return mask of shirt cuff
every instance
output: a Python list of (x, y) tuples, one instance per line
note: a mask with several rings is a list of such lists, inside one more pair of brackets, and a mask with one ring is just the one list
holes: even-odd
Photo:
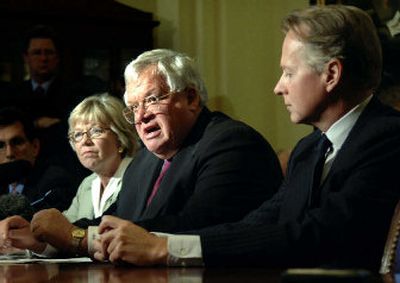
[(203, 266), (204, 264), (202, 258), (202, 250), (201, 245), (200, 236), (196, 235), (177, 235), (162, 233), (154, 232), (152, 233), (156, 235), (162, 237), (167, 237), (168, 255), (167, 266)]
[(91, 256), (93, 256), (95, 252), (94, 245), (94, 241), (99, 239), (100, 237), (98, 233), (98, 226), (89, 226), (87, 232), (87, 236), (88, 254)]

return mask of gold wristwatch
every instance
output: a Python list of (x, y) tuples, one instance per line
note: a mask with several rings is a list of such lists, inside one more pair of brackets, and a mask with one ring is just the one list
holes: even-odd
[(79, 251), (81, 247), (81, 243), (84, 238), (86, 234), (86, 230), (85, 229), (77, 228), (73, 228), (71, 232), (72, 241), (73, 251), (74, 253), (78, 254)]

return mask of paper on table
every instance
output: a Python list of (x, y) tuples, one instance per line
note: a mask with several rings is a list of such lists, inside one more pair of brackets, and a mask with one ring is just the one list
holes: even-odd
[(10, 255), (0, 255), (0, 265), (3, 264), (32, 263), (39, 263), (43, 262), (52, 263), (89, 263), (93, 261), (88, 257), (65, 258), (49, 258), (31, 257), (21, 254), (12, 254)]

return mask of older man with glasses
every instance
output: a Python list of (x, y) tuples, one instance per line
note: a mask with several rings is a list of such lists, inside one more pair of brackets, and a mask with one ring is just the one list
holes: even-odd
[[(272, 148), (260, 134), (246, 124), (232, 119), (220, 112), (212, 112), (206, 107), (207, 93), (205, 86), (192, 61), (187, 55), (172, 51), (159, 49), (145, 52), (127, 66), (125, 71), (126, 91), (124, 97), (127, 107), (122, 113), (128, 122), (134, 126), (144, 146), (137, 154), (125, 173), (121, 190), (113, 215), (155, 231), (174, 232), (204, 227), (215, 224), (236, 221), (274, 194), (281, 182), (282, 176), (278, 160)], [(70, 233), (77, 229), (74, 225), (66, 223), (62, 215), (54, 210), (47, 210), (35, 215), (31, 223), (31, 229), (38, 240), (46, 241), (61, 251), (71, 253), (75, 236)], [(89, 229), (89, 236), (81, 234), (79, 253), (86, 253), (97, 229)], [(90, 224), (99, 223), (100, 219), (93, 222), (82, 219), (74, 224), (86, 227)], [(126, 232), (122, 226), (117, 231), (122, 234)], [(85, 133), (79, 133), (77, 139)]]

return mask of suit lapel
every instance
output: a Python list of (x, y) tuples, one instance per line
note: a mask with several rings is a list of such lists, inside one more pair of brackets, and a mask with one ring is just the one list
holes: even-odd
[[(152, 189), (152, 185), (157, 177), (157, 173), (161, 167), (162, 161), (146, 150), (144, 148), (143, 151), (139, 153), (136, 158), (128, 167), (124, 174), (122, 187), (118, 197), (117, 206), (117, 213), (120, 217), (134, 221), (141, 219), (146, 207), (147, 198)], [(140, 164), (138, 168), (137, 164)]]
[(363, 156), (363, 149), (358, 140), (367, 141), (372, 135), (377, 134), (369, 131), (366, 127), (370, 126), (378, 116), (382, 116), (382, 114), (385, 110), (381, 103), (374, 97), (373, 97), (362, 113), (337, 154), (328, 174), (321, 188), (321, 200), (332, 190), (337, 191), (341, 189), (331, 183), (333, 175), (336, 179), (339, 174), (346, 174), (350, 173), (354, 163), (358, 161), (357, 157)]
[(140, 178), (141, 182), (138, 186), (137, 203), (138, 204), (137, 215), (135, 215), (135, 218), (142, 218), (142, 214), (145, 214), (147, 209), (147, 200), (151, 193), (155, 182), (161, 169), (163, 162), (162, 160), (157, 158), (152, 154), (152, 159), (147, 168), (146, 173), (149, 176), (154, 176), (151, 178)]
[[(310, 168), (310, 164), (312, 161), (316, 144), (320, 135), (320, 131), (316, 131), (300, 142), (294, 151), (290, 161), (287, 179), (285, 182), (285, 189), (291, 190), (286, 193), (286, 196), (282, 205), (281, 216), (281, 221), (288, 219), (297, 219), (303, 217), (304, 211), (308, 207), (312, 180), (312, 168)], [(292, 166), (293, 163), (297, 166)]]

